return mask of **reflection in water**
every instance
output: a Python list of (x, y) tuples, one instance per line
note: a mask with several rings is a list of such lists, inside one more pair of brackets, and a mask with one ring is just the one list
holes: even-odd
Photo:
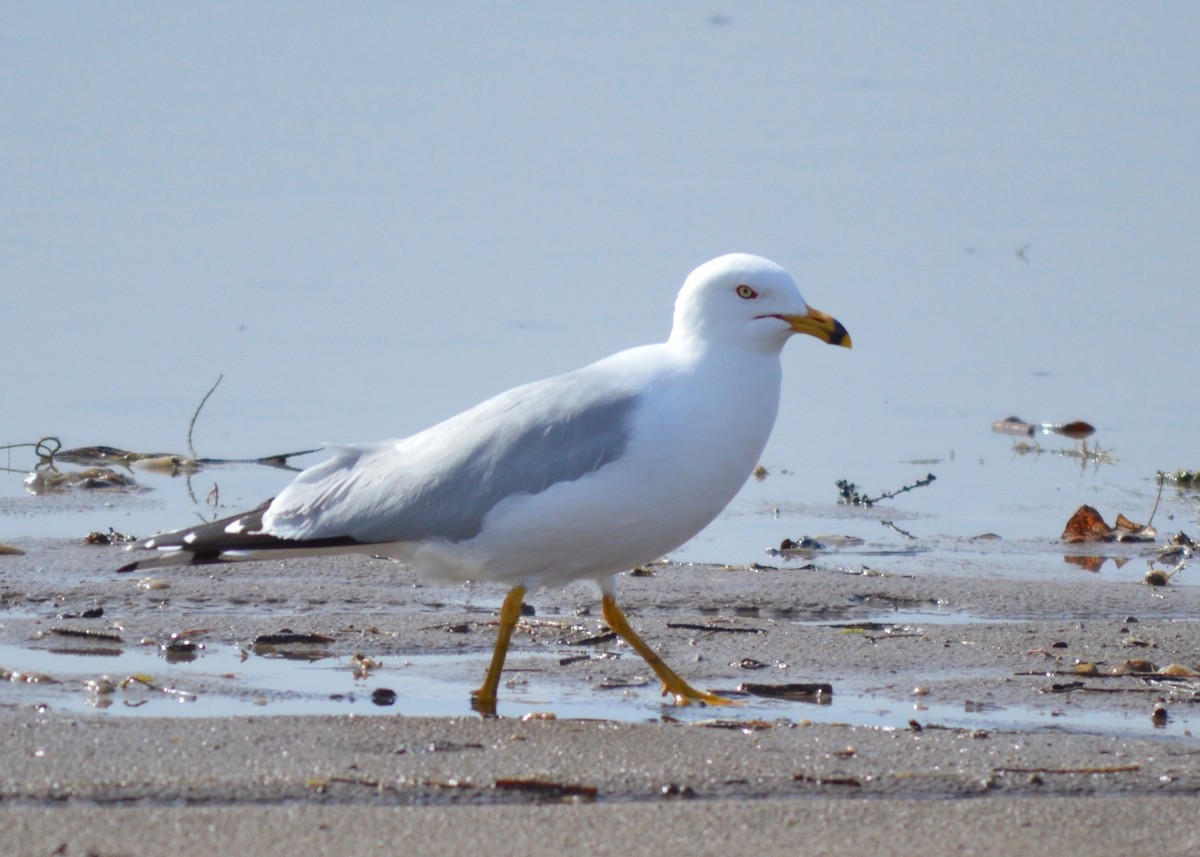
[(1129, 561), (1130, 557), (1112, 557), (1100, 555), (1070, 555), (1062, 557), (1065, 562), (1089, 572), (1097, 573), (1101, 571), (1104, 564), (1110, 560), (1114, 562), (1116, 568), (1119, 569)]

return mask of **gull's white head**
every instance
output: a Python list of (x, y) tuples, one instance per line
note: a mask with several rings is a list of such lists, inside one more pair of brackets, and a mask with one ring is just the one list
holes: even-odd
[(695, 269), (687, 278), (677, 298), (670, 343), (680, 346), (713, 344), (738, 346), (761, 351), (779, 351), (794, 332), (812, 335), (826, 343), (850, 347), (851, 339), (844, 327), (835, 319), (807, 305), (792, 278), (783, 268), (768, 259), (748, 254), (729, 254), (712, 260)]

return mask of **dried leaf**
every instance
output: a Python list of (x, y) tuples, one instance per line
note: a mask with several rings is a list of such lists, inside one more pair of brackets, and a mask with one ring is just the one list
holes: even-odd
[(1107, 525), (1098, 511), (1089, 505), (1082, 505), (1068, 522), (1061, 537), (1064, 542), (1076, 543), (1098, 541), (1111, 541), (1113, 529)]
[(1117, 541), (1125, 542), (1138, 541), (1153, 541), (1157, 534), (1156, 530), (1151, 525), (1140, 525), (1131, 521), (1122, 514), (1118, 514), (1114, 528), (1114, 536)]

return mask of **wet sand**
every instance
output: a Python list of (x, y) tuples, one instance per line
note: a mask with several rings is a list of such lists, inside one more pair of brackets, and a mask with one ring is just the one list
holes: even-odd
[[(669, 846), (695, 852), (932, 853), (949, 851), (1111, 853), (1150, 849), (1166, 855), (1200, 850), (1200, 746), (1193, 736), (1197, 679), (1105, 674), (1135, 659), (1196, 668), (1200, 590), (1183, 584), (1157, 589), (1086, 572), (1022, 581), (995, 575), (983, 561), (974, 576), (944, 573), (933, 560), (906, 562), (907, 573), (876, 576), (836, 557), (819, 557), (812, 568), (659, 567), (652, 576), (623, 579), (622, 600), (636, 628), (696, 686), (734, 692), (741, 683), (829, 682), (838, 694), (874, 699), (913, 722), (895, 729), (814, 721), (803, 705), (689, 710), (647, 704), (646, 667), (621, 644), (589, 641), (601, 631), (593, 593), (586, 586), (537, 593), (515, 640), (503, 694), (520, 699), (525, 685), (597, 701), (597, 711), (614, 711), (613, 694), (636, 693), (626, 720), (495, 718), (460, 716), (270, 716), (275, 697), (264, 691), (263, 715), (204, 718), (83, 713), (60, 703), (65, 689), (10, 682), (0, 684), (0, 728), (5, 745), (0, 814), (12, 853), (116, 854), (226, 847), (257, 854), (372, 852), (416, 841), (418, 853), (460, 853), (475, 848), (543, 855), (580, 847), (599, 854)], [(201, 628), (209, 644), (238, 643), (287, 627), (333, 638), (323, 646), (343, 659), (358, 651), (387, 665), (416, 654), (470, 654), (437, 666), (470, 688), (491, 645), (499, 590), (425, 587), (397, 567), (361, 558), (277, 563), (133, 577), (114, 575), (118, 552), (58, 541), (12, 540), (27, 553), (0, 558), (0, 641), (36, 651), (64, 627), (118, 634), (127, 646)], [(1044, 723), (1040, 728), (1004, 728), (1007, 711)], [(217, 681), (188, 687), (200, 696), (233, 692)], [(1072, 675), (1077, 661), (1095, 665), (1096, 675)], [(103, 617), (61, 619), (100, 606)], [(1156, 702), (1167, 712), (1161, 727), (1150, 720)], [(962, 711), (949, 727), (938, 712)], [(552, 701), (529, 711), (555, 714)]]

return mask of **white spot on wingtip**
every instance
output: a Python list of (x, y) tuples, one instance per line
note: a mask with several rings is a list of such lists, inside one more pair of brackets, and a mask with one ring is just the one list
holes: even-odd
[(234, 535), (241, 534), (245, 529), (242, 519), (238, 518), (231, 522), (225, 527), (224, 531), (229, 534)]
[(156, 543), (155, 539), (151, 538), (146, 541), (143, 546), (146, 549), (151, 549), (155, 547)]
[(197, 538), (196, 533), (192, 532), (184, 536), (182, 541), (187, 544), (191, 544), (195, 542)]

